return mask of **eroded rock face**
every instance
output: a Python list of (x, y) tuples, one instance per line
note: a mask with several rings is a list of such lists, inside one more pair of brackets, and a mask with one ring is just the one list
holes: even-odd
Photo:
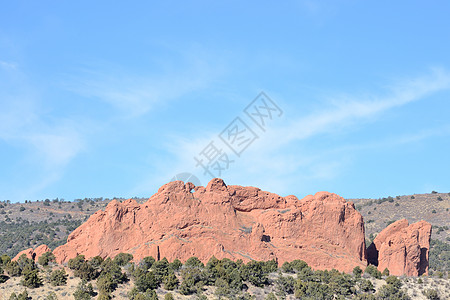
[(284, 197), (252, 187), (228, 186), (220, 179), (215, 178), (205, 187), (196, 187), (191, 183), (184, 184), (180, 181), (171, 182), (163, 186), (145, 203), (140, 205), (133, 200), (128, 200), (122, 203), (115, 201), (110, 202), (104, 211), (99, 211), (94, 214), (82, 225), (69, 235), (67, 243), (53, 250), (58, 263), (64, 262), (80, 253), (89, 258), (99, 255), (103, 257), (113, 257), (121, 252), (132, 253), (136, 261), (148, 256), (165, 257), (170, 260), (177, 258), (183, 261), (194, 255), (205, 262), (213, 255), (218, 258), (243, 259), (244, 261), (277, 259), (280, 264), (297, 259), (303, 259), (312, 267), (318, 269), (336, 269), (349, 272), (356, 266), (364, 267), (366, 263), (363, 219), (352, 203), (335, 194), (324, 192), (300, 200), (293, 196)]
[(40, 245), (34, 250), (31, 248), (24, 250), (17, 254), (13, 259), (14, 260), (18, 260), (20, 256), (24, 254), (29, 258), (34, 260), (37, 261), (41, 255), (47, 252), (51, 252), (51, 249), (46, 245)]
[(381, 272), (387, 267), (391, 275), (399, 276), (401, 275), (414, 276), (419, 276), (423, 274), (428, 274), (428, 263), (431, 233), (431, 224), (427, 222), (422, 221), (409, 225), (407, 220), (403, 219), (392, 224), (379, 233), (367, 250), (368, 259), (369, 263), (376, 265)]
[(16, 255), (16, 256), (11, 260), (16, 261), (24, 254), (25, 254), (27, 258), (35, 260), (34, 259), (34, 252), (32, 248), (27, 248), (29, 249), (23, 250)]
[(36, 262), (37, 261), (41, 255), (42, 255), (47, 252), (52, 252), (50, 248), (46, 245), (44, 244), (39, 246), (34, 250), (35, 258)]

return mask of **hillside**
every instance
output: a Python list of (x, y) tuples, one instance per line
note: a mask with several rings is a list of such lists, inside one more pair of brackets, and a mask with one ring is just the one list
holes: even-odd
[[(13, 257), (22, 250), (29, 248), (34, 248), (41, 244), (45, 244), (53, 249), (65, 242), (69, 233), (70, 233), (82, 224), (92, 214), (96, 211), (104, 209), (111, 200), (100, 198), (90, 199), (92, 198), (78, 199), (72, 202), (58, 199), (49, 200), (28, 201), (25, 203), (9, 203), (9, 201), (4, 201), (0, 202), (0, 253)], [(137, 201), (143, 202), (144, 199), (137, 198)]]
[[(133, 257), (123, 253), (112, 260), (97, 257), (87, 262), (81, 255), (64, 266), (51, 262), (47, 265), (35, 264), (26, 258), (20, 259), (18, 271), (13, 275), (11, 263), (0, 260), (0, 267), (4, 268), (7, 275), (0, 276), (0, 300), (15, 299), (10, 297), (13, 293), (20, 296), (26, 289), (29, 299), (112, 299), (153, 300), (162, 299), (166, 300), (177, 299), (235, 299), (250, 300), (267, 299), (271, 300), (282, 299), (353, 299), (357, 300), (396, 299), (448, 299), (450, 292), (448, 278), (426, 276), (419, 278), (389, 276), (369, 267), (364, 270), (355, 268), (351, 274), (341, 273), (335, 270), (327, 271), (313, 271), (305, 262), (298, 260), (277, 266), (275, 261), (260, 262), (254, 261), (245, 264), (240, 261), (234, 262), (228, 259), (220, 260), (213, 257), (206, 264), (202, 264), (197, 258), (193, 257), (183, 264), (177, 260), (170, 262), (165, 259), (157, 261), (149, 256), (140, 263), (128, 262)], [(54, 275), (59, 272), (63, 273), (59, 276)]]
[[(85, 198), (70, 202), (59, 199), (35, 201), (24, 203), (10, 203), (6, 201), (0, 202), (0, 253), (5, 253), (12, 257), (22, 250), (28, 248), (34, 248), (41, 244), (46, 244), (53, 249), (66, 242), (68, 234), (80, 225), (92, 214), (98, 210), (103, 210), (111, 200), (100, 198), (91, 199)], [(364, 217), (366, 230), (366, 239), (369, 240), (390, 223), (401, 218), (406, 218), (412, 223), (422, 219), (429, 222), (433, 225), (433, 230), (430, 254), (430, 272), (440, 270), (445, 272), (450, 269), (450, 232), (448, 228), (450, 216), (449, 212), (450, 202), (450, 195), (446, 193), (431, 193), (372, 199), (346, 199), (353, 202)], [(142, 203), (148, 199), (138, 197), (137, 202)]]
[(411, 223), (423, 220), (427, 221), (433, 225), (433, 239), (450, 242), (450, 193), (438, 193), (434, 192), (429, 194), (419, 194), (380, 198), (381, 199), (346, 199), (355, 203), (356, 208), (360, 211), (364, 218), (366, 231), (366, 236), (370, 237), (379, 232), (392, 222), (405, 218)]
[(407, 195), (392, 197), (387, 197), (376, 199), (346, 199), (355, 203), (356, 207), (364, 217), (366, 239), (368, 240), (367, 244), (368, 246), (377, 234), (388, 225), (398, 220), (405, 218), (412, 223), (420, 220), (424, 220), (432, 224), (433, 231), (430, 252), (430, 274), (437, 271), (446, 273), (450, 271), (450, 193), (441, 193), (434, 192), (427, 194), (421, 194)]

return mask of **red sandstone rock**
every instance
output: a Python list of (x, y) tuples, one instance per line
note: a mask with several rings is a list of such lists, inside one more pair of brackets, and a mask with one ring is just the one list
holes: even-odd
[(369, 262), (378, 266), (379, 271), (383, 271), (386, 267), (389, 270), (391, 275), (396, 275), (419, 276), (423, 274), (428, 274), (428, 258), (430, 245), (431, 231), (431, 226), (428, 222), (422, 221), (409, 225), (407, 220), (403, 219), (392, 224), (380, 232), (368, 249), (367, 253)]
[(43, 254), (47, 252), (51, 252), (51, 249), (47, 246), (43, 244), (43, 245), (38, 246), (34, 251), (32, 248), (27, 249), (22, 251), (13, 258), (13, 260), (18, 260), (20, 256), (24, 254), (29, 258), (34, 260), (37, 261), (39, 257)]
[(43, 244), (43, 245), (38, 246), (34, 251), (35, 256), (35, 260), (37, 261), (41, 255), (47, 252), (52, 252), (50, 248), (46, 245)]
[(24, 250), (18, 253), (18, 254), (11, 260), (16, 261), (24, 254), (28, 257), (27, 258), (35, 260), (34, 259), (34, 252), (32, 248), (30, 248), (25, 250)]
[(196, 187), (191, 183), (184, 184), (180, 181), (171, 182), (163, 186), (145, 203), (140, 205), (133, 200), (128, 200), (122, 203), (115, 201), (110, 202), (104, 211), (99, 211), (94, 214), (82, 225), (69, 235), (67, 243), (53, 250), (58, 263), (66, 262), (80, 253), (89, 258), (99, 255), (103, 257), (112, 257), (121, 252), (133, 253), (135, 261), (147, 256), (164, 257), (170, 260), (177, 258), (183, 261), (194, 255), (205, 263), (213, 255), (218, 258), (243, 259), (244, 261), (277, 259), (280, 264), (296, 259), (302, 259), (315, 269), (336, 269), (349, 272), (356, 266), (365, 267), (366, 263), (363, 219), (352, 203), (335, 194), (324, 192), (299, 200), (294, 196), (283, 197), (254, 187), (228, 186), (220, 179), (215, 178), (205, 187)]

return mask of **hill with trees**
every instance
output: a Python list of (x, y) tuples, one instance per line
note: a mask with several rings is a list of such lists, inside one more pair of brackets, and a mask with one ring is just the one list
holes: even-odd
[(51, 253), (46, 253), (39, 258), (37, 263), (23, 255), (16, 261), (11, 261), (7, 255), (1, 256), (0, 265), (2, 269), (0, 273), (5, 272), (0, 278), (0, 299), (112, 299), (256, 299), (374, 299), (449, 299), (450, 284), (448, 278), (422, 276), (418, 278), (390, 276), (388, 270), (381, 272), (371, 265), (363, 270), (356, 266), (350, 274), (342, 273), (336, 270), (313, 271), (303, 260), (295, 260), (279, 266), (276, 261), (251, 261), (247, 263), (225, 259), (219, 260), (213, 256), (205, 265), (196, 257), (189, 258), (184, 264), (178, 260), (170, 261), (164, 258), (158, 261), (150, 256), (134, 263), (132, 254), (121, 253), (112, 259), (97, 257), (87, 260), (81, 254), (64, 265), (55, 264)]

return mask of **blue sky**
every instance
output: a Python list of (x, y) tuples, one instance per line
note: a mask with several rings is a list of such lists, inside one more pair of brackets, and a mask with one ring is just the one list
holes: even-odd
[[(232, 162), (219, 174), (228, 184), (251, 185), (283, 195), (295, 194), (299, 197), (325, 190), (347, 197), (379, 197), (436, 191), (450, 192), (449, 172), (450, 168), (450, 3), (446, 1), (376, 1), (283, 1), (137, 1), (120, 5), (105, 1), (4, 1), (0, 15), (0, 200), (21, 201), (60, 197), (68, 200), (87, 197), (149, 197), (179, 172), (193, 173), (204, 186), (211, 179), (195, 161), (211, 143)], [(218, 137), (236, 117), (241, 119), (257, 137), (238, 157)], [(243, 111), (263, 91), (283, 111), (267, 119), (263, 131)]]

